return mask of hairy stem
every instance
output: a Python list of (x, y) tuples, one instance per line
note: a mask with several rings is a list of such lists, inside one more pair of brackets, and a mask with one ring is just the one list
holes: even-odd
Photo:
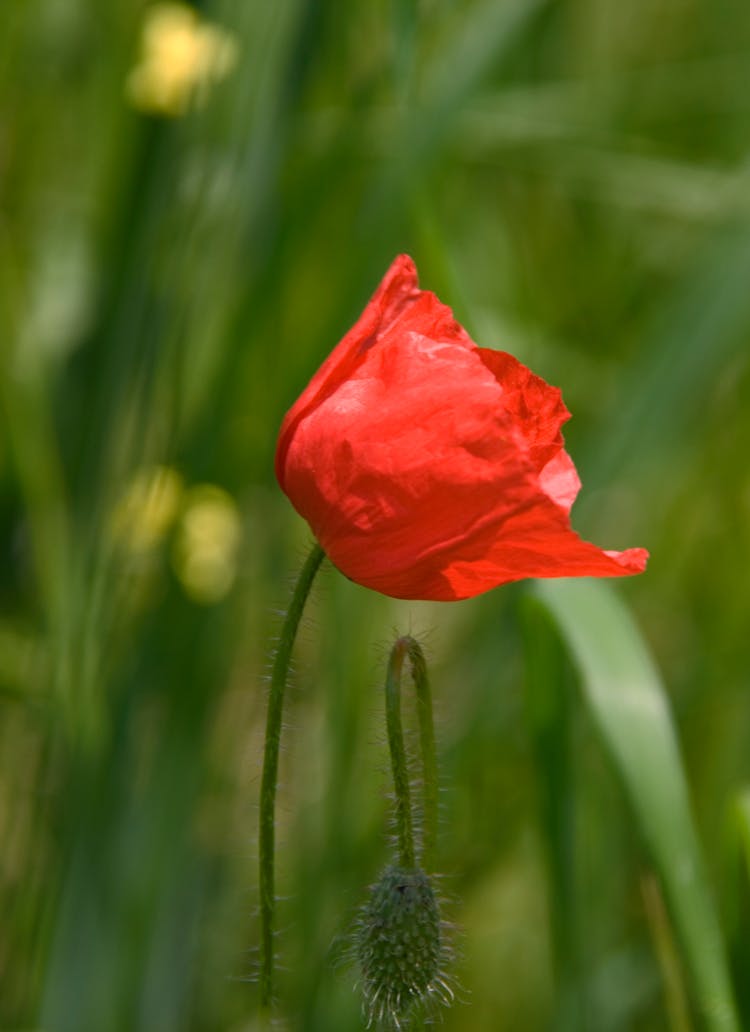
[(397, 640), (392, 649), (389, 660), (385, 685), (387, 734), (394, 782), (396, 823), (400, 864), (404, 868), (411, 869), (416, 866), (409, 780), (401, 717), (401, 677), (404, 659), (408, 652), (409, 638), (403, 637)]
[(396, 803), (395, 808), (399, 858), (401, 865), (406, 868), (413, 868), (416, 862), (409, 778), (401, 717), (401, 677), (405, 656), (410, 660), (415, 685), (420, 744), (422, 756), (424, 802), (423, 811), (422, 866), (431, 869), (436, 838), (437, 822), (437, 776), (431, 694), (423, 651), (416, 640), (407, 635), (396, 640), (390, 655), (386, 680), (386, 720)]
[(429, 872), (433, 867), (437, 835), (438, 787), (436, 752), (432, 700), (424, 653), (416, 640), (409, 638), (408, 651), (416, 692), (416, 699), (420, 746), (422, 756), (423, 800), (422, 867)]
[(292, 651), (301, 617), (315, 576), (324, 557), (322, 548), (316, 543), (307, 558), (298, 578), (282, 627), (273, 665), (269, 692), (260, 803), (259, 846), (259, 873), (261, 940), (260, 979), (261, 1006), (265, 1009), (270, 1008), (273, 991), (274, 952), (273, 947), (273, 924), (275, 900), (274, 858), (275, 854), (275, 805), (284, 696)]

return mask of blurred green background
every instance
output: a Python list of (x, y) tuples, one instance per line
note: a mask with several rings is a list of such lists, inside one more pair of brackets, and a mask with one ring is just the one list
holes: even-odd
[[(664, 676), (679, 735), (710, 887), (719, 911), (745, 1027), (750, 1027), (750, 702), (750, 471), (750, 7), (741, 0), (417, 0), (207, 2), (192, 10), (125, 0), (3, 0), (0, 18), (0, 1028), (5, 1032), (251, 1032), (257, 1025), (257, 804), (267, 668), (279, 617), (310, 536), (273, 480), (274, 441), (283, 413), (361, 309), (396, 252), (413, 254), (424, 286), (437, 291), (482, 345), (510, 350), (562, 391), (573, 416), (565, 437), (585, 484), (574, 514), (577, 530), (606, 548), (649, 547), (649, 572), (614, 587), (632, 610)], [(459, 604), (411, 604), (374, 596), (329, 569), (321, 575), (303, 628), (287, 710), (279, 807), (279, 1027), (324, 1032), (362, 1028), (354, 972), (341, 958), (358, 905), (390, 854), (381, 689), (387, 647), (397, 632), (422, 636), (431, 662), (443, 794), (439, 857), (448, 917), (456, 923), (461, 1002), (445, 1015), (445, 1030), (658, 1030), (703, 1028), (638, 826), (571, 674), (556, 699), (550, 734), (538, 735), (524, 687), (523, 584)]]

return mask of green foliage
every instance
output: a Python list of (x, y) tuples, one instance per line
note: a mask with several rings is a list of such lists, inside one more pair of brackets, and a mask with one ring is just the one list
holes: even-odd
[[(582, 706), (548, 628), (518, 623), (517, 587), (453, 606), (404, 603), (372, 596), (329, 570), (321, 574), (296, 650), (296, 673), (287, 694), (277, 815), (279, 1014), (289, 1028), (335, 1032), (362, 1021), (352, 974), (333, 963), (365, 889), (389, 860), (382, 677), (394, 629), (425, 641), (435, 703), (442, 814), (433, 868), (446, 874), (441, 912), (463, 928), (457, 975), (469, 1001), (445, 1012), (445, 1029), (569, 1029), (581, 1032), (702, 1028), (709, 988), (693, 947), (671, 852), (688, 840), (678, 808), (662, 823), (660, 796), (635, 788), (635, 749), (675, 772), (678, 740), (696, 823), (688, 848), (705, 854), (692, 883), (708, 945), (726, 939), (742, 1026), (750, 1025), (746, 979), (749, 933), (746, 792), (750, 735), (748, 698), (750, 353), (747, 69), (750, 9), (738, 0), (617, 3), (613, 0), (397, 0), (356, 4), (206, 0), (187, 34), (206, 72), (192, 97), (174, 79), (174, 62), (143, 49), (142, 32), (155, 4), (7, 0), (0, 15), (0, 978), (0, 1028), (75, 1032), (252, 1030), (257, 1009), (257, 814), (269, 652), (291, 575), (309, 546), (308, 534), (273, 481), (274, 437), (285, 409), (357, 314), (395, 253), (405, 250), (482, 345), (509, 349), (562, 390), (574, 417), (565, 436), (585, 483), (573, 520), (584, 536), (613, 548), (644, 544), (654, 555), (647, 574), (613, 589), (629, 603), (665, 682), (677, 734), (657, 750), (658, 729), (630, 729), (612, 702)], [(600, 673), (615, 678), (606, 644), (637, 665), (642, 646), (621, 630), (601, 640)], [(589, 640), (571, 648), (592, 687), (582, 653), (611, 602), (585, 604)], [(724, 928), (705, 915), (716, 897)], [(665, 894), (648, 890), (654, 866)], [(561, 683), (533, 675), (554, 668)]]
[[(664, 692), (659, 676), (626, 611), (604, 584), (584, 581), (540, 581), (536, 591), (557, 622), (580, 672), (584, 697), (604, 745), (625, 787), (639, 828), (660, 877), (691, 976), (691, 984), (708, 1029), (733, 1031), (738, 1027), (721, 936), (706, 884), (706, 879), (691, 816), (686, 784)], [(544, 682), (553, 687), (559, 670), (557, 664), (546, 667)]]

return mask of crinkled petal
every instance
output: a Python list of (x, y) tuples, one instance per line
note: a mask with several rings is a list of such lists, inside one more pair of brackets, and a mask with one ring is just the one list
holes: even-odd
[(447, 585), (442, 596), (446, 599), (472, 597), (497, 585), (531, 577), (541, 577), (620, 576), (641, 573), (645, 568), (649, 553), (644, 549), (630, 549), (623, 552), (605, 551), (584, 540), (571, 528), (567, 512), (541, 491), (534, 503), (495, 526), (495, 536), (488, 534), (466, 542), (461, 553), (456, 552), (443, 572)]
[(581, 487), (581, 483), (574, 464), (568, 453), (561, 449), (539, 472), (539, 483), (542, 490), (548, 497), (567, 513), (569, 513)]
[(360, 317), (324, 362), (284, 419), (279, 436), (276, 455), (276, 472), (280, 485), (285, 489), (285, 463), (286, 453), (299, 421), (321, 404), (349, 379), (357, 376), (358, 370), (370, 352), (392, 331), (401, 334), (415, 332), (429, 335), (432, 339), (450, 341), (471, 348), (475, 346), (466, 332), (454, 318), (451, 309), (440, 301), (433, 292), (419, 290), (416, 266), (408, 255), (398, 255)]
[(562, 399), (561, 390), (549, 385), (510, 354), (485, 348), (477, 348), (483, 362), (492, 372), (502, 390), (502, 404), (512, 418), (514, 427), (520, 443), (527, 449), (534, 468), (540, 470), (563, 448), (562, 425), (570, 418), (570, 414)]
[(398, 257), (359, 320), (320, 369), (283, 422), (277, 453), (277, 474), (282, 487), (310, 525), (330, 559), (352, 580), (388, 595), (410, 599), (456, 600), (526, 577), (613, 576), (641, 572), (649, 554), (643, 549), (607, 552), (581, 539), (570, 527), (569, 513), (581, 483), (565, 449), (560, 427), (569, 416), (560, 394), (509, 354), (478, 348), (433, 293), (419, 290), (413, 263), (405, 256)]
[(293, 446), (287, 453), (285, 480), (287, 492), (311, 525), (327, 554), (347, 575), (360, 582), (374, 566), (382, 565), (385, 570), (408, 569), (426, 552), (449, 549), (502, 505), (511, 509), (533, 471), (514, 440), (510, 420), (498, 403), (497, 385), (474, 351), (451, 342), (439, 342), (414, 334), (383, 340), (378, 350), (372, 349), (354, 376), (298, 423)]

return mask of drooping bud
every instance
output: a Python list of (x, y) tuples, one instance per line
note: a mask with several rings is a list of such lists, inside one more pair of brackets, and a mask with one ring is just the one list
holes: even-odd
[(448, 1004), (453, 995), (441, 972), (441, 961), (444, 952), (439, 907), (430, 879), (421, 868), (410, 869), (398, 866), (388, 866), (372, 889), (370, 898), (361, 913), (358, 925), (356, 945), (362, 976), (362, 987), (368, 1024), (400, 1029), (414, 1007), (437, 999)]

